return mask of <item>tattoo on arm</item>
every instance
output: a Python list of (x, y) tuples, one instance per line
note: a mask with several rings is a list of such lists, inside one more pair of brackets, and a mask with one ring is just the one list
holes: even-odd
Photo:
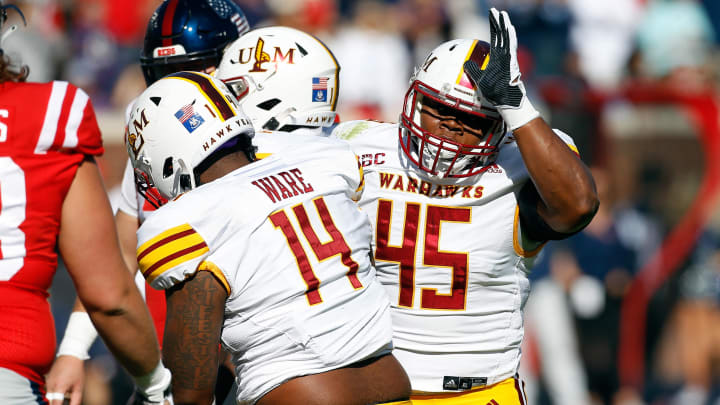
[(173, 373), (173, 390), (177, 401), (182, 398), (183, 393), (189, 391), (196, 395), (212, 397), (216, 380), (219, 357), (219, 342), (224, 316), (224, 305), (228, 294), (220, 283), (210, 272), (200, 271), (191, 278), (166, 292), (167, 300), (167, 316), (163, 346), (163, 360)]

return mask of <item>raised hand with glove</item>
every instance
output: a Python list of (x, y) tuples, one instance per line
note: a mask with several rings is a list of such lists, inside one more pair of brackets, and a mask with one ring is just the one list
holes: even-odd
[(515, 30), (506, 11), (500, 11), (492, 7), (489, 14), (490, 30), (490, 43), (491, 47), (489, 60), (484, 67), (479, 67), (475, 61), (469, 60), (463, 65), (466, 73), (485, 98), (497, 108), (510, 129), (514, 130), (524, 125), (539, 115), (527, 97), (524, 85), (520, 79), (521, 75), (517, 59), (517, 39)]
[(463, 63), (463, 69), (478, 91), (496, 108), (511, 131), (532, 180), (526, 186), (520, 194), (520, 213), (524, 234), (532, 240), (541, 241), (552, 239), (562, 239), (584, 228), (594, 215), (598, 205), (597, 193), (589, 170), (579, 158), (578, 153), (571, 138), (561, 131), (552, 129), (533, 106), (527, 96), (517, 59), (517, 35), (507, 12), (491, 8), (489, 13), (490, 33), (490, 47), (489, 58), (480, 67), (473, 59)]

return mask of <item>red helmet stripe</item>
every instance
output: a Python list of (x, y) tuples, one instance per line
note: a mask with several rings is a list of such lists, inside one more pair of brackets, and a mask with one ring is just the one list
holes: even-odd
[(170, 37), (172, 34), (172, 28), (178, 1), (179, 0), (169, 0), (164, 13), (162, 24), (162, 30), (161, 34), (163, 38), (162, 41), (163, 46), (172, 46), (172, 40)]

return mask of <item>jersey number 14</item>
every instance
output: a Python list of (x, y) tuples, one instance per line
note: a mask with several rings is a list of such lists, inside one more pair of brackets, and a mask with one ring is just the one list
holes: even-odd
[[(300, 226), (302, 232), (317, 258), (320, 261), (339, 255), (343, 264), (348, 268), (346, 275), (353, 288), (357, 290), (363, 287), (357, 276), (359, 266), (351, 257), (351, 250), (340, 232), (335, 225), (329, 212), (327, 205), (322, 197), (317, 197), (313, 202), (325, 229), (332, 239), (328, 242), (322, 243), (313, 229), (306, 211), (302, 204), (295, 206), (292, 210)], [(279, 211), (272, 214), (269, 218), (274, 226), (282, 231), (296, 259), (298, 267), (307, 287), (306, 296), (309, 304), (313, 305), (323, 302), (319, 291), (320, 281), (316, 276), (306, 253), (300, 242), (299, 237), (285, 211)]]

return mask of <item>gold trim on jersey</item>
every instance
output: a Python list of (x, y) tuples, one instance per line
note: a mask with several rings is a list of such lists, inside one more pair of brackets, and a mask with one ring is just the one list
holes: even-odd
[(151, 283), (154, 279), (165, 271), (180, 264), (200, 256), (209, 251), (209, 249), (203, 238), (188, 224), (185, 224), (169, 229), (157, 235), (141, 245), (136, 251), (138, 263), (143, 276)]
[(231, 289), (229, 283), (226, 278), (224, 274), (219, 267), (215, 264), (211, 262), (207, 261), (202, 261), (196, 270), (201, 271), (208, 271), (222, 284), (226, 291), (229, 297), (231, 293)]
[(542, 243), (533, 250), (527, 251), (522, 247), (522, 242), (520, 241), (521, 235), (520, 236), (519, 206), (516, 207), (513, 224), (513, 247), (516, 254), (524, 258), (530, 258), (536, 256), (541, 250), (545, 245), (548, 242), (546, 241)]
[(580, 156), (579, 152), (576, 146), (572, 144), (566, 143), (566, 144), (573, 152), (579, 156)]

